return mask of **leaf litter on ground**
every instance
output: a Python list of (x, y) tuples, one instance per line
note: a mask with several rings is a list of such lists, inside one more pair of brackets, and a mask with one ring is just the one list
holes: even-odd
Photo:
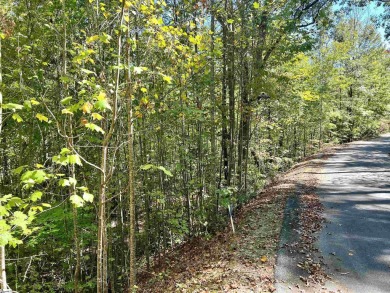
[[(229, 227), (218, 233), (209, 240), (197, 237), (165, 254), (163, 260), (155, 263), (150, 272), (143, 271), (139, 275), (139, 292), (271, 292), (275, 291), (274, 271), (286, 200), (293, 193), (299, 192), (301, 209), (299, 232), (301, 236), (300, 243), (291, 244), (289, 249), (301, 253), (304, 257), (303, 261), (296, 264), (306, 273), (300, 278), (305, 286), (317, 286), (323, 284), (328, 277), (322, 268), (322, 260), (315, 255), (316, 249), (314, 245), (316, 234), (322, 227), (323, 219), (321, 215), (323, 209), (315, 190), (318, 183), (318, 177), (314, 177), (313, 173), (319, 173), (323, 161), (332, 154), (332, 149), (327, 149), (325, 154), (315, 155), (307, 158), (302, 162), (297, 164), (287, 172), (276, 177), (253, 199), (241, 208), (234, 219), (238, 230), (233, 234)], [(300, 288), (300, 284), (296, 284), (295, 288)], [(304, 184), (304, 188), (298, 188)]]

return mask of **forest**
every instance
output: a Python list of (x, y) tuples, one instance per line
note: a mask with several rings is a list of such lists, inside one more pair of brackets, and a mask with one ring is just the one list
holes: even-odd
[(235, 230), (235, 213), (258, 193), (270, 179), (329, 144), (339, 144), (376, 135), (389, 129), (390, 95), (390, 55), (388, 39), (390, 34), (390, 6), (388, 1), (276, 0), (26, 0), (0, 0), (0, 263), (2, 292), (142, 292), (143, 288), (137, 285), (137, 272), (148, 271), (170, 251), (196, 237), (209, 238), (226, 227)]

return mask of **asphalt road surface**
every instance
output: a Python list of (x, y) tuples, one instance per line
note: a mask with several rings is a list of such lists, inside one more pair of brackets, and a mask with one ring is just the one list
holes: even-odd
[(338, 289), (343, 292), (361, 292), (365, 293), (390, 292), (390, 133), (372, 141), (360, 141), (352, 143), (327, 160), (322, 171), (322, 178), (319, 188), (318, 193), (325, 208), (324, 215), (326, 219), (325, 227), (322, 229), (317, 246), (320, 250), (332, 279), (327, 285), (327, 289)]
[(289, 254), (287, 249), (283, 248), (286, 244), (299, 240), (299, 232), (296, 228), (299, 224), (298, 216), (299, 208), (297, 197), (293, 195), (287, 203), (284, 225), (281, 234), (281, 248), (278, 254), (277, 263), (275, 274), (277, 292), (323, 292), (390, 293), (390, 134), (386, 134), (375, 140), (354, 142), (339, 150), (324, 163), (321, 173), (311, 173), (321, 178), (317, 191), (324, 206), (324, 216), (326, 220), (315, 245), (319, 250), (318, 259), (322, 259), (324, 264), (323, 268), (331, 278), (324, 286), (305, 287), (300, 280), (303, 271), (297, 268), (297, 264), (302, 257), (297, 253)]

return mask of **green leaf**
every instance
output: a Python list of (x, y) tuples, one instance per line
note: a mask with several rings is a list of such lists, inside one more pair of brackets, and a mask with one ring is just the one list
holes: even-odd
[(43, 182), (48, 179), (46, 172), (45, 172), (42, 170), (36, 170), (32, 171), (28, 171), (24, 173), (21, 177), (21, 181), (24, 183), (33, 184), (37, 183), (39, 184)]
[(72, 203), (75, 207), (81, 207), (84, 205), (84, 201), (83, 198), (82, 198), (76, 194), (74, 194), (69, 198)]
[(4, 246), (12, 242), (13, 238), (14, 239), (10, 231), (9, 232), (10, 227), (9, 224), (8, 226), (4, 220), (0, 220), (0, 246)]
[(64, 166), (68, 165), (69, 161), (68, 162), (68, 158), (67, 156), (57, 155), (58, 156), (53, 156), (52, 160), (53, 160), (54, 163), (59, 164), (63, 166)]
[(12, 194), (8, 194), (6, 195), (2, 196), (4, 197), (0, 197), (0, 203), (2, 202), (6, 203), (7, 202), (13, 197)]
[(17, 239), (13, 237), (12, 236), (12, 240), (11, 238), (8, 242), (8, 244), (14, 248), (18, 247), (16, 246), (24, 243), (23, 242), (23, 241), (19, 239)]
[(5, 207), (0, 205), (0, 216), (9, 216), (9, 212)]
[(81, 71), (87, 74), (92, 74), (96, 75), (96, 73), (90, 70), (82, 68)]
[(253, 6), (255, 9), (259, 9), (260, 7), (260, 6), (259, 2), (255, 2), (254, 1)]
[(70, 183), (68, 179), (65, 179), (63, 178), (59, 180), (59, 185), (63, 187), (68, 186), (70, 186)]
[(159, 166), (156, 168), (164, 172), (167, 176), (172, 177), (173, 177), (173, 174), (168, 170), (164, 167), (163, 166)]
[(76, 165), (82, 166), (82, 163), (79, 156), (77, 154), (73, 154), (73, 155), (68, 156), (69, 162), (71, 164), (78, 164)]
[(10, 224), (20, 227), (24, 231), (28, 230), (27, 229), (28, 220), (27, 222), (28, 217), (27, 215), (20, 211), (15, 211), (13, 215), (13, 217), (10, 222)]
[(69, 153), (71, 153), (71, 151), (67, 148), (62, 148), (60, 154), (61, 155), (65, 155)]
[(22, 205), (24, 202), (21, 198), (17, 197), (13, 197), (8, 201), (7, 205), (10, 209), (11, 208), (13, 207)]
[(63, 114), (66, 114), (73, 115), (75, 114), (68, 109), (64, 109), (60, 112)]
[(111, 109), (111, 106), (109, 104), (107, 99), (103, 100), (102, 100), (95, 102), (94, 106), (96, 109), (104, 111), (106, 109)]
[(8, 109), (14, 111), (23, 109), (23, 105), (12, 103), (6, 103), (8, 104), (4, 104), (0, 106), (4, 109)]
[(47, 208), (51, 208), (51, 205), (47, 203), (41, 203), (42, 206)]
[(154, 167), (156, 167), (152, 164), (144, 164), (146, 165), (141, 165), (140, 168), (142, 170), (148, 170)]
[(12, 170), (12, 173), (18, 175), (27, 167), (27, 165), (23, 165), (17, 168)]
[(70, 96), (66, 97), (60, 101), (61, 104), (66, 105), (70, 104), (70, 103), (72, 99), (72, 98), (73, 97)]
[(230, 24), (234, 23), (234, 19), (229, 19), (228, 18), (227, 23)]
[(97, 98), (98, 100), (94, 105), (95, 108), (104, 111), (106, 109), (110, 109), (111, 111), (111, 106), (110, 106), (106, 97), (106, 94), (104, 92), (100, 92)]
[(103, 129), (95, 124), (91, 123), (86, 123), (85, 126), (86, 127), (94, 131), (99, 132), (103, 134), (105, 133)]
[(73, 177), (69, 177), (69, 183), (73, 185), (74, 186), (76, 186), (77, 182), (77, 180)]
[(99, 38), (102, 43), (109, 44), (111, 39), (113, 38), (109, 35), (103, 32), (104, 33), (100, 36), (99, 37)]
[(33, 177), (34, 181), (38, 183), (42, 183), (44, 181), (48, 179), (47, 174), (47, 173), (42, 170), (36, 170), (34, 171), (33, 172)]
[(73, 80), (68, 76), (61, 76), (60, 79), (61, 82), (67, 84), (65, 83), (69, 83)]
[(40, 199), (41, 199), (41, 198), (43, 194), (41, 191), (35, 191), (30, 197), (31, 201), (35, 202)]
[(83, 195), (83, 199), (88, 202), (93, 202), (93, 200), (94, 196), (91, 194), (87, 192), (84, 192)]

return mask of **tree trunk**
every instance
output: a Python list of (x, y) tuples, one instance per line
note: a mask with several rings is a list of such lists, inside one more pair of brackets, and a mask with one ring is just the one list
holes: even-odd
[[(8, 288), (6, 276), (6, 271), (5, 252), (5, 248), (4, 246), (0, 246), (0, 261), (1, 281), (1, 288), (4, 290)], [(2, 39), (0, 36), (0, 104), (1, 106), (3, 102), (2, 89), (2, 62), (1, 64), (2, 58)], [(3, 118), (2, 107), (0, 107), (0, 138), (2, 134), (2, 128)], [(0, 217), (0, 221), (2, 219), (1, 215)]]
[(214, 8), (214, 0), (211, 0), (211, 36), (211, 50), (212, 54), (211, 63), (211, 71), (210, 92), (210, 96), (212, 105), (211, 112), (211, 164), (210, 162), (209, 189), (210, 195), (216, 199), (215, 204), (213, 215), (214, 222), (216, 222), (219, 208), (218, 199), (216, 196), (216, 176), (217, 162), (216, 137), (216, 123), (215, 118), (216, 110), (215, 87), (215, 59), (214, 55), (215, 43), (215, 20), (213, 8)]
[[(234, 28), (233, 23), (228, 24), (228, 28), (227, 37), (227, 63), (228, 61), (227, 70), (227, 81), (229, 100), (229, 157), (229, 164), (227, 184), (231, 185), (235, 170), (235, 96), (234, 91), (235, 91), (234, 68), (235, 62), (234, 57), (235, 53), (234, 40)], [(233, 18), (233, 4), (230, 0), (225, 6), (227, 7), (228, 11), (229, 19)]]
[[(127, 85), (126, 92), (127, 102), (128, 124), (127, 130), (128, 132), (128, 173), (129, 195), (129, 249), (130, 253), (129, 266), (129, 293), (133, 292), (136, 285), (136, 242), (135, 235), (136, 231), (135, 214), (136, 212), (134, 180), (134, 136), (133, 113), (132, 104), (133, 94), (131, 69), (131, 46), (127, 45), (127, 52), (126, 56), (128, 68), (126, 76), (126, 81)], [(128, 31), (130, 32), (130, 28)]]
[(223, 169), (225, 184), (228, 179), (229, 169), (228, 143), (229, 137), (227, 122), (227, 106), (226, 102), (227, 96), (227, 49), (228, 45), (227, 40), (227, 25), (223, 20), (222, 24), (223, 34), (223, 57), (222, 88), (222, 101), (221, 105), (222, 131), (222, 141), (221, 145), (222, 159), (223, 163), (221, 168)]

